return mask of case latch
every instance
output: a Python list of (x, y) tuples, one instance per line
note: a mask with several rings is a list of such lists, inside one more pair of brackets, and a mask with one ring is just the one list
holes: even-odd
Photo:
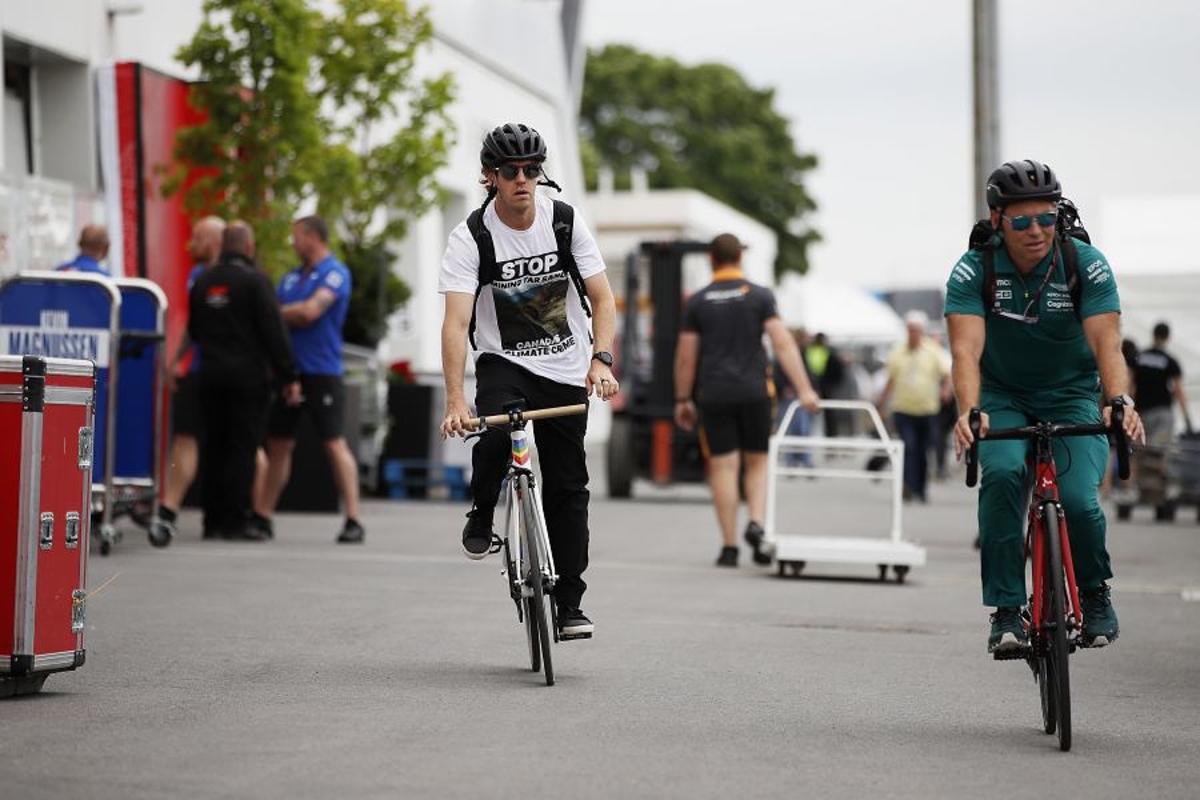
[(77, 548), (79, 544), (80, 534), (80, 512), (71, 511), (66, 513), (65, 544), (66, 548), (73, 549)]
[(40, 516), (40, 528), (39, 545), (40, 549), (45, 550), (51, 549), (53, 544), (54, 516), (53, 512), (43, 512)]

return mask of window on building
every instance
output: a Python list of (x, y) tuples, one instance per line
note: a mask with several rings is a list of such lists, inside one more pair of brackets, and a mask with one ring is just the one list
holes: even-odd
[(3, 139), (6, 171), (18, 174), (34, 174), (32, 122), (32, 91), (31, 70), (29, 66), (10, 61), (4, 61), (4, 122)]

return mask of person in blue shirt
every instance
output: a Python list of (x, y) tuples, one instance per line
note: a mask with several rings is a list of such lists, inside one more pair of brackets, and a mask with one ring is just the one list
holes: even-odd
[(89, 224), (82, 229), (78, 242), (79, 252), (75, 258), (56, 267), (56, 271), (71, 271), (104, 275), (110, 275), (108, 268), (101, 263), (108, 256), (110, 241), (107, 230), (103, 225)]
[(290, 477), (292, 457), (301, 413), (308, 414), (321, 440), (347, 517), (337, 541), (344, 544), (362, 543), (365, 532), (359, 520), (358, 464), (344, 437), (344, 396), (342, 357), (342, 332), (351, 293), (351, 276), (347, 268), (330, 252), (328, 227), (321, 217), (313, 215), (296, 220), (292, 228), (292, 245), (302, 264), (284, 275), (277, 289), (284, 321), (289, 330), (300, 377), (303, 398), (298, 406), (275, 404), (270, 415), (267, 445), (268, 467), (264, 490), (253, 521), (262, 530), (273, 535), (271, 516)]

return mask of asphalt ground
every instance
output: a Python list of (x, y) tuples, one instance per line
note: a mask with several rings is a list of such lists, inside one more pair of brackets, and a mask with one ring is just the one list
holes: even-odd
[[(972, 494), (958, 482), (933, 484), (930, 504), (904, 506), (904, 534), (927, 547), (928, 565), (913, 570), (904, 584), (878, 582), (875, 568), (812, 563), (798, 579), (752, 565), (744, 549), (739, 569), (714, 568), (719, 541), (703, 487), (637, 485), (633, 501), (608, 501), (599, 486), (592, 505), (592, 562), (584, 608), (597, 624), (595, 638), (554, 647), (555, 687), (528, 669), (524, 637), (495, 558), (470, 563), (459, 552), (463, 503), (367, 501), (365, 546), (338, 546), (336, 516), (280, 515), (276, 540), (266, 543), (201, 542), (198, 513), (184, 512), (178, 540), (158, 551), (132, 526), (110, 557), (91, 556), (87, 614), (87, 663), (78, 671), (52, 675), (39, 695), (0, 700), (0, 797), (11, 798), (547, 797), (612, 798), (1081, 796), (1095, 798), (1195, 798), (1200, 784), (1200, 529), (1190, 508), (1171, 523), (1153, 523), (1151, 510), (1138, 508), (1131, 523), (1110, 522), (1114, 598), (1123, 633), (1114, 646), (1071, 656), (1075, 748), (1064, 755), (1041, 729), (1036, 685), (1023, 662), (996, 663), (985, 654), (986, 612), (980, 605)], [(864, 483), (790, 479), (781, 486), (789, 535), (829, 534), (852, 525), (886, 532), (887, 501), (879, 488)]]

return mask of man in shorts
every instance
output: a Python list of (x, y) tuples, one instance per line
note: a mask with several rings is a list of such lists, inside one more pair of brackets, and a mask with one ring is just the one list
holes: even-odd
[(712, 282), (688, 299), (678, 342), (675, 367), (676, 404), (675, 418), (678, 425), (690, 431), (699, 421), (709, 454), (709, 481), (723, 542), (717, 566), (737, 567), (739, 553), (736, 536), (739, 497), (738, 476), (742, 470), (749, 519), (744, 534), (757, 564), (770, 564), (772, 557), (764, 542), (764, 528), (768, 443), (771, 427), (771, 402), (768, 386), (768, 359), (761, 339), (767, 333), (781, 369), (791, 383), (804, 409), (817, 412), (820, 401), (808, 378), (797, 345), (778, 313), (772, 290), (747, 281), (741, 269), (742, 244), (729, 233), (717, 236), (711, 243)]
[(284, 322), (290, 331), (292, 346), (300, 374), (302, 401), (293, 407), (276, 402), (270, 415), (267, 445), (268, 467), (263, 496), (252, 520), (256, 526), (273, 536), (272, 514), (290, 477), (292, 458), (301, 414), (308, 414), (325, 451), (345, 511), (345, 520), (336, 542), (343, 544), (361, 544), (366, 534), (360, 521), (358, 464), (344, 437), (344, 394), (342, 356), (342, 332), (351, 293), (351, 276), (346, 266), (331, 253), (328, 243), (329, 233), (324, 219), (314, 215), (298, 219), (292, 226), (292, 246), (303, 263), (283, 276), (277, 288)]

